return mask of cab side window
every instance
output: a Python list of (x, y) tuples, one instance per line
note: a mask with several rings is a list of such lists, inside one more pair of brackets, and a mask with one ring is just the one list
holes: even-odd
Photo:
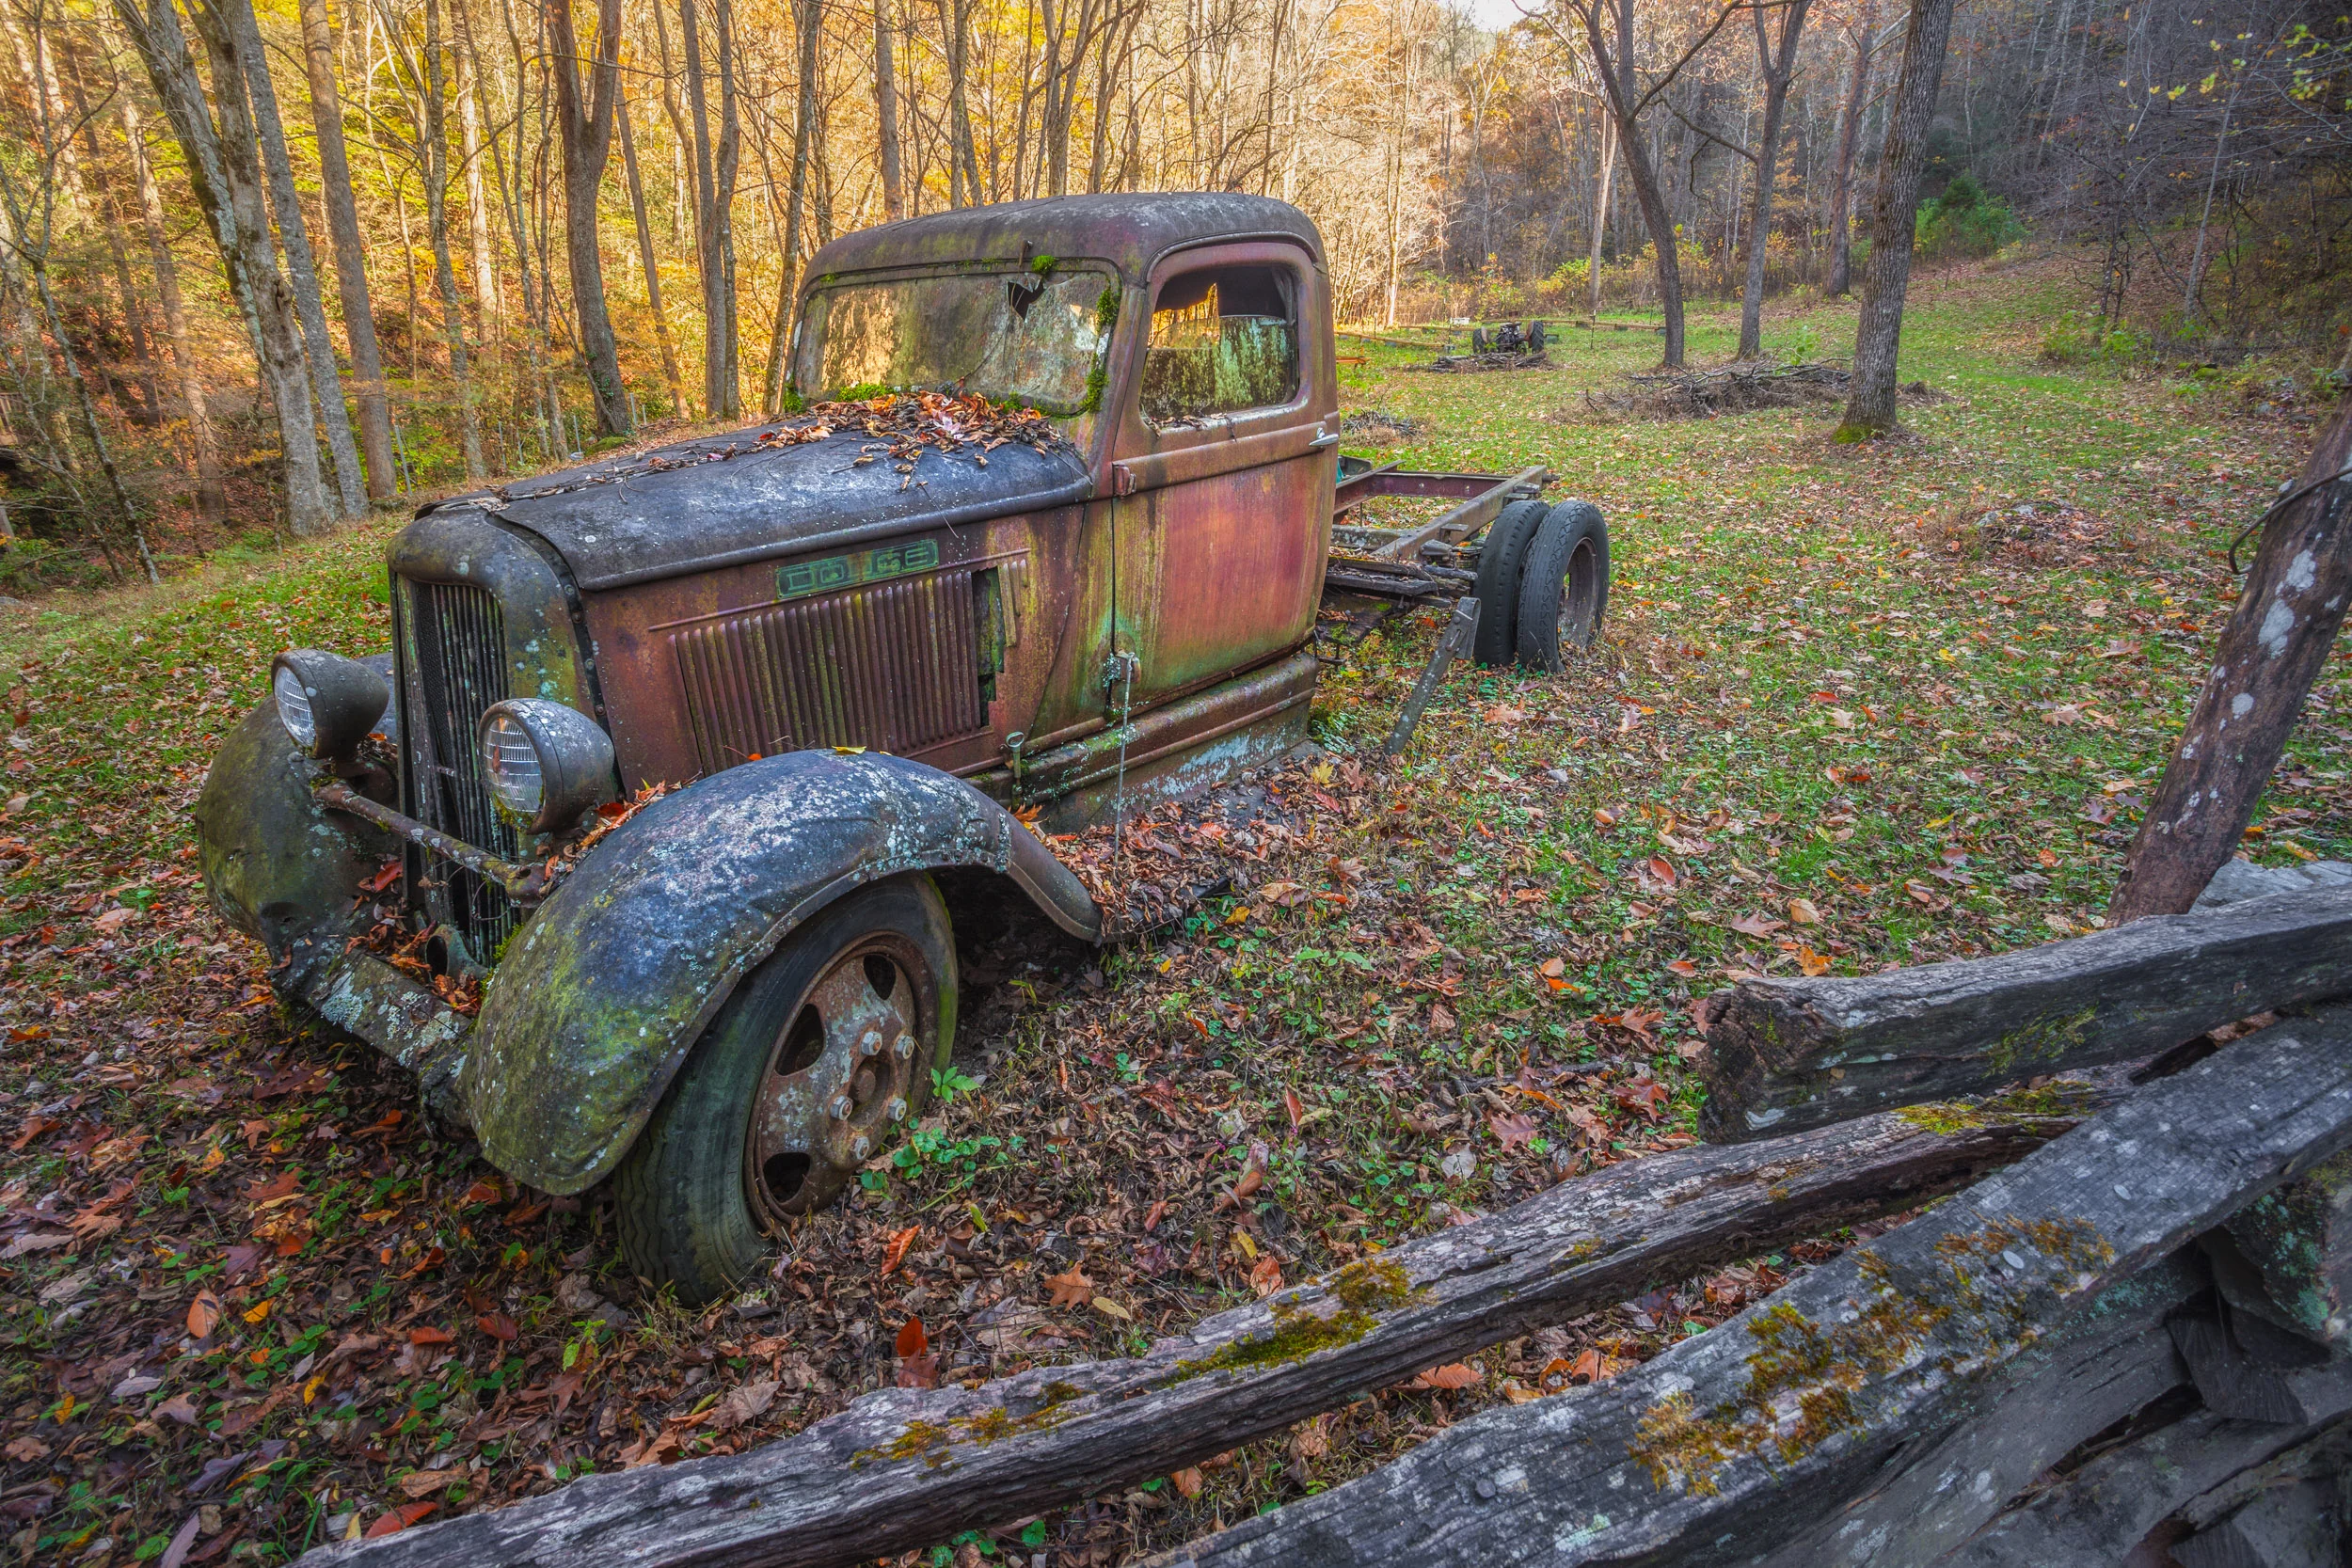
[(1284, 268), (1258, 265), (1208, 268), (1180, 275), (1162, 285), (1153, 306), (1139, 389), (1142, 417), (1155, 429), (1180, 429), (1248, 409), (1276, 406), (1291, 402), (1298, 388), (1298, 345), (1295, 280)]

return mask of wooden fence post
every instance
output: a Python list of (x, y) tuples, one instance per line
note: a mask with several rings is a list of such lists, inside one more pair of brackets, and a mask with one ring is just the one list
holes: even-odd
[(2225, 628), (2207, 678), (2130, 850), (2106, 918), (2114, 926), (2150, 915), (2185, 913), (2213, 875), (2233, 853), (2352, 602), (2352, 398), (2345, 398), (2286, 499), (2273, 507), (2238, 605)]

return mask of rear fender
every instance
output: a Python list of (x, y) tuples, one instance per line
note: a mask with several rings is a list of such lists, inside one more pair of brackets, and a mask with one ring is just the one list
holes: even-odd
[(620, 1162), (694, 1043), (739, 980), (819, 909), (865, 883), (913, 871), (977, 867), (1007, 877), (1065, 931), (1099, 941), (1102, 914), (1076, 878), (1001, 806), (967, 784), (922, 764), (886, 755), (802, 752), (739, 766), (666, 796), (609, 834), (513, 938), (487, 990), (457, 1085), (487, 1158), (501, 1169), (548, 1193), (574, 1195), (605, 1177)]

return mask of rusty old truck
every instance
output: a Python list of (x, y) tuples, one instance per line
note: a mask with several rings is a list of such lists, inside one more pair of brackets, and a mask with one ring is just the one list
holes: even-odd
[[(1053, 832), (1104, 819), (1115, 804), (1197, 790), (1305, 742), (1318, 667), (1311, 638), (1327, 577), (1390, 596), (1479, 594), (1478, 656), (1554, 668), (1601, 616), (1607, 531), (1590, 505), (1535, 499), (1545, 475), (1430, 475), (1342, 459), (1329, 295), (1318, 232), (1295, 208), (1237, 194), (1058, 198), (934, 214), (838, 238), (816, 256), (801, 293), (784, 418), (423, 506), (389, 549), (392, 649), (363, 659), (297, 648), (275, 659), (271, 696), (224, 743), (197, 808), (206, 881), (217, 910), (267, 946), (278, 993), (395, 1058), (499, 1169), (552, 1195), (612, 1181), (626, 1259), (639, 1275), (706, 1300), (755, 1271), (784, 1219), (828, 1201), (925, 1106), (957, 1028), (957, 913), (1027, 905), (1078, 940), (1104, 940), (1104, 913), (1016, 810)], [(1442, 516), (1386, 531), (1350, 517), (1375, 495), (1454, 499)]]

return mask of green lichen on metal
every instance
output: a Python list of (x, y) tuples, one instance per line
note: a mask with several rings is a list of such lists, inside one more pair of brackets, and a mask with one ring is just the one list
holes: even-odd
[(1107, 385), (1107, 363), (1110, 341), (1119, 317), (1121, 294), (1120, 285), (1115, 281), (1104, 287), (1096, 301), (1095, 315), (1100, 342), (1088, 378), (1086, 394), (1079, 406), (1078, 413), (1089, 414), (1099, 411)]
[(2028, 1250), (2062, 1264), (2069, 1275), (2090, 1272), (2113, 1260), (2113, 1249), (2092, 1226), (2078, 1220), (2011, 1221), (1942, 1238), (1936, 1247), (1937, 1276), (1914, 1289), (1899, 1285), (1882, 1257), (1865, 1248), (1854, 1256), (1868, 1296), (1852, 1314), (1823, 1322), (1784, 1303), (1756, 1313), (1745, 1326), (1756, 1346), (1746, 1359), (1748, 1377), (1739, 1395), (1702, 1411), (1687, 1393), (1671, 1394), (1651, 1406), (1639, 1422), (1629, 1453), (1661, 1491), (1677, 1483), (1694, 1497), (1716, 1495), (1724, 1468), (1742, 1458), (1768, 1454), (1791, 1466), (1841, 1433), (1863, 1429), (1855, 1401), (1871, 1380), (1896, 1374), (1921, 1354), (1930, 1336), (1948, 1323), (1963, 1324), (1977, 1359), (2012, 1354), (2037, 1333), (2037, 1307), (2027, 1292), (1985, 1293), (1977, 1287), (1978, 1271)]
[(2001, 1036), (1982, 1053), (1989, 1066), (1996, 1072), (2006, 1072), (2020, 1064), (2058, 1058), (2085, 1044), (2100, 1013), (2096, 1004), (2071, 1013), (2056, 1013), (2041, 1016)]
[(1058, 262), (1058, 259), (1051, 255), (1041, 255), (1033, 260), (1029, 266), (1032, 273), (1041, 277), (1048, 276)]
[(2079, 1120), (2096, 1112), (2100, 1096), (2088, 1085), (2058, 1084), (2036, 1087), (2017, 1087), (1991, 1096), (1926, 1103), (1899, 1108), (1894, 1113), (1904, 1121), (1931, 1132), (1947, 1135), (1991, 1127), (2040, 1120)]

